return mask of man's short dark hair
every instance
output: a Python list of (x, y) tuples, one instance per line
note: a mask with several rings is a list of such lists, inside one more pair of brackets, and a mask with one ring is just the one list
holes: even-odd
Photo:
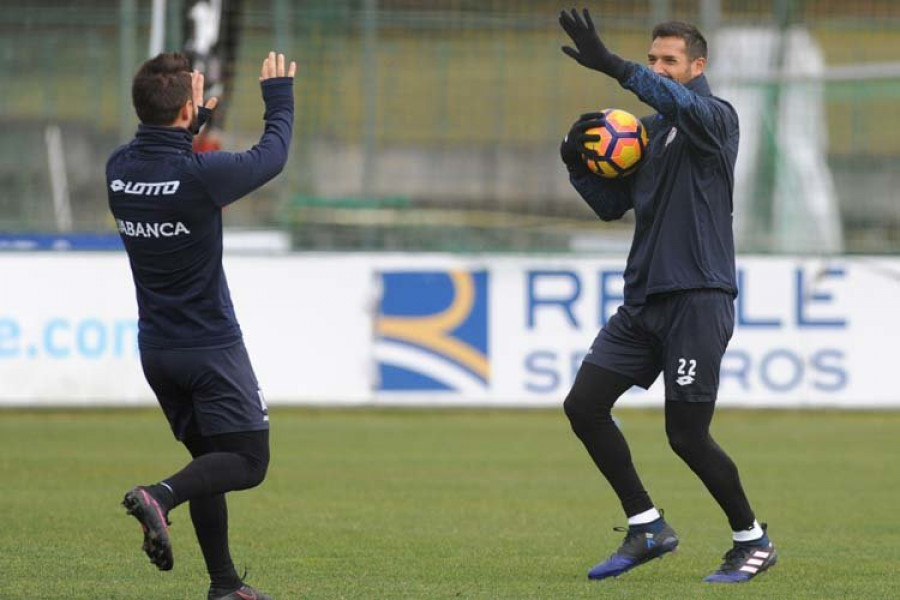
[(683, 39), (685, 43), (686, 53), (691, 61), (695, 60), (700, 57), (707, 58), (708, 49), (706, 40), (696, 26), (685, 22), (677, 21), (669, 21), (658, 24), (654, 27), (652, 33), (652, 40), (662, 37), (677, 37)]
[(135, 75), (132, 86), (132, 100), (138, 117), (143, 124), (162, 126), (170, 125), (175, 121), (181, 108), (191, 97), (192, 92), (191, 79), (191, 63), (187, 57), (179, 53), (162, 53), (143, 63)]

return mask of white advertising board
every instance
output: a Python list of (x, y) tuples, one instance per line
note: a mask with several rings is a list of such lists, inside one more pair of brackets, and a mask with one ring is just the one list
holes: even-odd
[[(0, 273), (5, 291), (0, 308), (0, 404), (39, 405), (107, 404), (114, 405), (156, 402), (142, 372), (137, 348), (136, 299), (127, 259), (123, 254), (74, 253), (0, 254)], [(370, 266), (349, 257), (236, 257), (225, 258), (226, 271), (234, 305), (254, 367), (268, 400), (359, 403), (369, 399), (371, 327)]]
[[(795, 259), (745, 258), (738, 260), (740, 293), (736, 303), (736, 329), (721, 367), (720, 404), (768, 407), (829, 406), (858, 407), (900, 404), (900, 393), (884, 383), (890, 369), (892, 341), (900, 336), (900, 318), (890, 309), (900, 301), (900, 264), (861, 259), (827, 261)], [(543, 402), (548, 397), (564, 398), (583, 357), (601, 326), (621, 303), (621, 262), (583, 260), (533, 263), (494, 271), (497, 292), (506, 300), (492, 306), (495, 361), (494, 383), (491, 392), (498, 401)], [(635, 406), (661, 402), (664, 394), (661, 377), (648, 392), (634, 387), (620, 403)]]
[[(558, 406), (565, 396), (584, 353), (621, 300), (623, 259), (421, 255), (318, 255), (226, 256), (225, 265), (235, 307), (253, 363), (268, 400), (273, 403)], [(890, 384), (894, 340), (900, 339), (900, 260), (868, 257), (822, 259), (739, 257), (740, 294), (736, 302), (736, 329), (721, 368), (720, 405), (767, 407), (900, 407), (900, 391)], [(125, 254), (75, 253), (0, 254), (0, 271), (4, 292), (0, 311), (0, 405), (153, 404), (153, 396), (142, 375), (136, 342), (136, 301)], [(660, 379), (648, 392), (635, 388), (620, 401), (622, 407), (660, 404), (663, 392)]]

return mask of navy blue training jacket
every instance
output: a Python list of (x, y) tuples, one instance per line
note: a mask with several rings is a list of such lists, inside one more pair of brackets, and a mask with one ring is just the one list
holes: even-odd
[(109, 205), (128, 255), (135, 285), (139, 312), (139, 348), (211, 348), (228, 346), (241, 339), (241, 331), (235, 315), (222, 263), (222, 208), (260, 187), (279, 173), (286, 163), (292, 134), (293, 112), (293, 79), (284, 77), (268, 79), (261, 84), (265, 110), (265, 130), (259, 142), (248, 151), (237, 153), (223, 152), (193, 153), (191, 133), (182, 128), (140, 125), (134, 140), (114, 150), (107, 163), (106, 170)]
[(601, 178), (592, 174), (569, 176), (573, 186), (602, 220), (619, 220), (630, 208), (635, 210), (635, 232), (625, 271), (625, 305), (641, 305), (650, 295), (689, 289), (718, 288), (736, 295), (735, 256), (732, 225), (734, 170), (738, 150), (739, 128), (737, 113), (730, 104), (712, 95), (704, 74), (684, 85), (660, 76), (643, 65), (631, 62), (621, 84), (659, 112), (643, 120), (650, 136), (649, 153), (636, 173), (621, 180)]

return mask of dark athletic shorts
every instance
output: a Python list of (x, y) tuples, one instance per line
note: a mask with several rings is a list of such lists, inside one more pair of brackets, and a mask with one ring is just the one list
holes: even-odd
[(585, 361), (632, 378), (640, 387), (649, 388), (660, 373), (664, 374), (666, 400), (679, 400), (695, 402), (716, 401), (721, 361), (734, 329), (734, 306), (732, 293), (713, 289), (699, 289), (654, 296), (641, 306), (621, 305), (595, 339)]
[(239, 341), (232, 346), (212, 349), (141, 349), (141, 360), (146, 379), (155, 393), (159, 403), (169, 422), (176, 439), (181, 440), (198, 436), (205, 437), (227, 433), (265, 430), (269, 428), (268, 411), (243, 342)]

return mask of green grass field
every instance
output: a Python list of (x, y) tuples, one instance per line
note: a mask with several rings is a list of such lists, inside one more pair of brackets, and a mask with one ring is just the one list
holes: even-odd
[[(780, 550), (780, 564), (748, 585), (723, 587), (700, 583), (731, 543), (727, 523), (702, 486), (666, 446), (660, 411), (618, 411), (646, 485), (682, 538), (678, 552), (611, 581), (588, 582), (586, 569), (615, 549), (622, 536), (611, 529), (623, 521), (616, 499), (594, 468), (559, 411), (312, 410), (275, 407), (273, 411), (273, 462), (263, 487), (230, 496), (232, 550), (239, 569), (248, 568), (250, 582), (282, 599), (539, 599), (612, 598), (659, 599), (755, 598), (778, 599), (884, 599), (900, 597), (900, 477), (898, 473), (900, 412), (753, 412), (720, 410), (713, 433), (739, 464), (747, 493)], [(140, 550), (140, 526), (118, 506), (123, 492), (135, 483), (151, 483), (179, 468), (187, 454), (172, 440), (161, 415), (155, 410), (62, 412), (0, 411), (0, 599), (205, 599), (205, 572), (185, 505), (172, 512), (175, 570), (158, 573)]]

